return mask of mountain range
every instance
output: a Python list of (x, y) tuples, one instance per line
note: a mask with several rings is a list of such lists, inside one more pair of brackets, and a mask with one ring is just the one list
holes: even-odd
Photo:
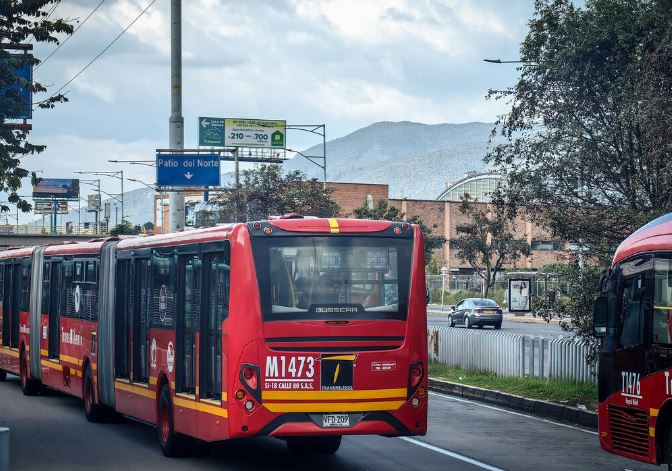
[[(494, 125), (490, 123), (437, 124), (431, 125), (412, 122), (378, 122), (326, 143), (327, 163), (327, 180), (335, 182), (380, 183), (389, 184), (389, 194), (391, 198), (434, 199), (445, 189), (447, 183), (460, 179), (469, 171), (483, 171), (487, 169), (483, 159), (487, 152), (489, 136)], [(153, 192), (145, 187), (125, 193), (125, 211), (128, 219), (134, 224), (142, 224), (153, 220)], [(283, 164), (285, 171), (299, 170), (310, 176), (322, 180), (322, 169), (299, 155)], [(92, 222), (95, 216), (81, 208), (81, 215), (71, 209), (70, 214), (59, 217), (58, 224)], [(322, 155), (322, 143), (302, 151), (306, 155)], [(120, 210), (115, 215), (114, 200), (106, 200), (112, 204), (110, 224), (114, 225), (116, 219), (121, 220)], [(228, 173), (222, 175), (222, 185), (232, 184), (234, 176)], [(40, 217), (30, 224), (41, 225), (44, 218)]]
[[(469, 171), (484, 172), (487, 168), (483, 160), (488, 148), (489, 137), (494, 125), (490, 123), (437, 124), (433, 125), (411, 122), (378, 122), (326, 143), (327, 165), (327, 180), (336, 182), (388, 183), (391, 198), (434, 199), (444, 189), (447, 183), (460, 179)], [(300, 170), (309, 176), (322, 179), (322, 169), (302, 157), (298, 156), (283, 164), (286, 171)], [(322, 145), (320, 144), (301, 152), (306, 155), (322, 155)]]

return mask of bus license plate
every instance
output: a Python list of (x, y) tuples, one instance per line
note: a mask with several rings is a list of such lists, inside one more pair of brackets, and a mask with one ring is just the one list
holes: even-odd
[(323, 414), (323, 428), (335, 428), (350, 427), (349, 414)]

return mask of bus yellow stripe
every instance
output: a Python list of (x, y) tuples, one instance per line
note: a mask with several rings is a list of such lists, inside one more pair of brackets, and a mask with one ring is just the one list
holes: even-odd
[(10, 356), (17, 358), (20, 356), (18, 350), (13, 349), (4, 347), (0, 347), (0, 351), (5, 354), (7, 354)]
[(400, 388), (396, 389), (362, 390), (342, 391), (262, 391), (262, 400), (288, 400), (293, 401), (316, 400), (342, 400), (365, 399), (378, 399), (405, 398), (407, 394), (406, 388)]
[(221, 417), (228, 418), (228, 410), (225, 408), (219, 407), (215, 405), (206, 404), (201, 402), (197, 402), (181, 398), (182, 397), (176, 397), (173, 399), (175, 406), (195, 410), (209, 414), (216, 415)]
[(53, 361), (47, 360), (41, 360), (41, 365), (46, 367), (60, 371), (64, 368), (60, 364)]
[(80, 366), (81, 366), (82, 362), (82, 360), (77, 358), (62, 354), (60, 354), (59, 357), (60, 360), (63, 361)]
[(650, 416), (653, 417), (657, 417), (659, 412), (659, 409), (650, 408)]
[(123, 382), (115, 381), (115, 388), (124, 391), (143, 396), (152, 399), (156, 398), (156, 393), (146, 388), (132, 385)]
[(336, 360), (355, 361), (357, 357), (357, 355), (356, 354), (350, 354), (346, 355), (321, 356), (321, 360)]
[(351, 402), (329, 403), (264, 403), (264, 405), (269, 411), (277, 413), (280, 412), (356, 412), (371, 411), (394, 410), (398, 409), (403, 405), (404, 401), (374, 401), (370, 402), (363, 402), (355, 403)]
[(41, 355), (46, 356), (48, 356), (48, 350), (44, 349), (40, 349), (40, 351)]
[(339, 224), (336, 218), (329, 218), (328, 220), (330, 228), (330, 232), (333, 233), (339, 233), (340, 229), (339, 228)]

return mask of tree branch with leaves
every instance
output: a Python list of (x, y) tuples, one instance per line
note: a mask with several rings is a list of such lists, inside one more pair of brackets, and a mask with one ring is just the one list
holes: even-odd
[[(17, 70), (27, 61), (34, 66), (39, 64), (39, 60), (29, 55), (12, 54), (9, 49), (0, 48), (0, 192), (6, 193), (8, 202), (16, 205), (22, 212), (30, 211), (31, 205), (18, 195), (23, 179), (30, 176), (33, 184), (38, 183), (40, 179), (34, 174), (25, 169), (22, 160), (28, 156), (38, 154), (44, 151), (47, 146), (34, 144), (28, 141), (29, 131), (16, 129), (10, 122), (12, 118), (19, 115), (26, 105), (17, 86), (29, 89), (33, 94), (48, 91), (45, 86), (36, 81), (30, 82), (17, 75)], [(50, 19), (58, 0), (0, 1), (0, 45), (16, 45), (32, 40), (37, 42), (58, 44), (58, 34), (72, 34), (73, 28), (66, 19)], [(58, 94), (50, 97), (36, 105), (39, 109), (52, 109), (56, 104), (67, 101), (65, 96)], [(0, 211), (9, 211), (9, 207), (3, 204)]]
[(497, 203), (489, 204), (473, 202), (468, 195), (463, 198), (460, 208), (460, 213), (468, 217), (470, 221), (456, 226), (457, 237), (451, 241), (455, 243), (457, 250), (457, 255), (461, 260), (470, 265), (484, 282), (485, 289), (484, 296), (487, 297), (490, 288), (494, 285), (496, 274), (501, 271), (506, 264), (514, 263), (522, 257), (528, 257), (531, 253), (530, 247), (526, 240), (518, 233), (514, 232), (516, 213), (511, 206), (504, 203)]

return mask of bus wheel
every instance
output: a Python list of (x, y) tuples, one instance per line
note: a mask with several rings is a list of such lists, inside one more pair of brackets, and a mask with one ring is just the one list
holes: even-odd
[(39, 393), (39, 383), (33, 379), (28, 379), (28, 364), (24, 352), (22, 352), (20, 358), (20, 372), (21, 386), (23, 394), (27, 396), (33, 396)]
[(342, 436), (325, 436), (321, 437), (292, 437), (286, 439), (287, 447), (291, 453), (308, 454), (333, 454), (337, 452), (341, 444)]
[(168, 385), (164, 384), (160, 393), (158, 407), (158, 421), (157, 428), (159, 440), (163, 454), (167, 457), (175, 457), (180, 456), (182, 452), (181, 437), (175, 432), (173, 414), (173, 409)]
[(104, 414), (103, 407), (100, 405), (95, 403), (95, 397), (93, 380), (90, 366), (87, 366), (84, 379), (83, 394), (83, 399), (86, 418), (90, 422), (98, 422), (102, 421)]
[(7, 374), (6, 371), (2, 370), (0, 370), (0, 382), (2, 382), (6, 381)]

